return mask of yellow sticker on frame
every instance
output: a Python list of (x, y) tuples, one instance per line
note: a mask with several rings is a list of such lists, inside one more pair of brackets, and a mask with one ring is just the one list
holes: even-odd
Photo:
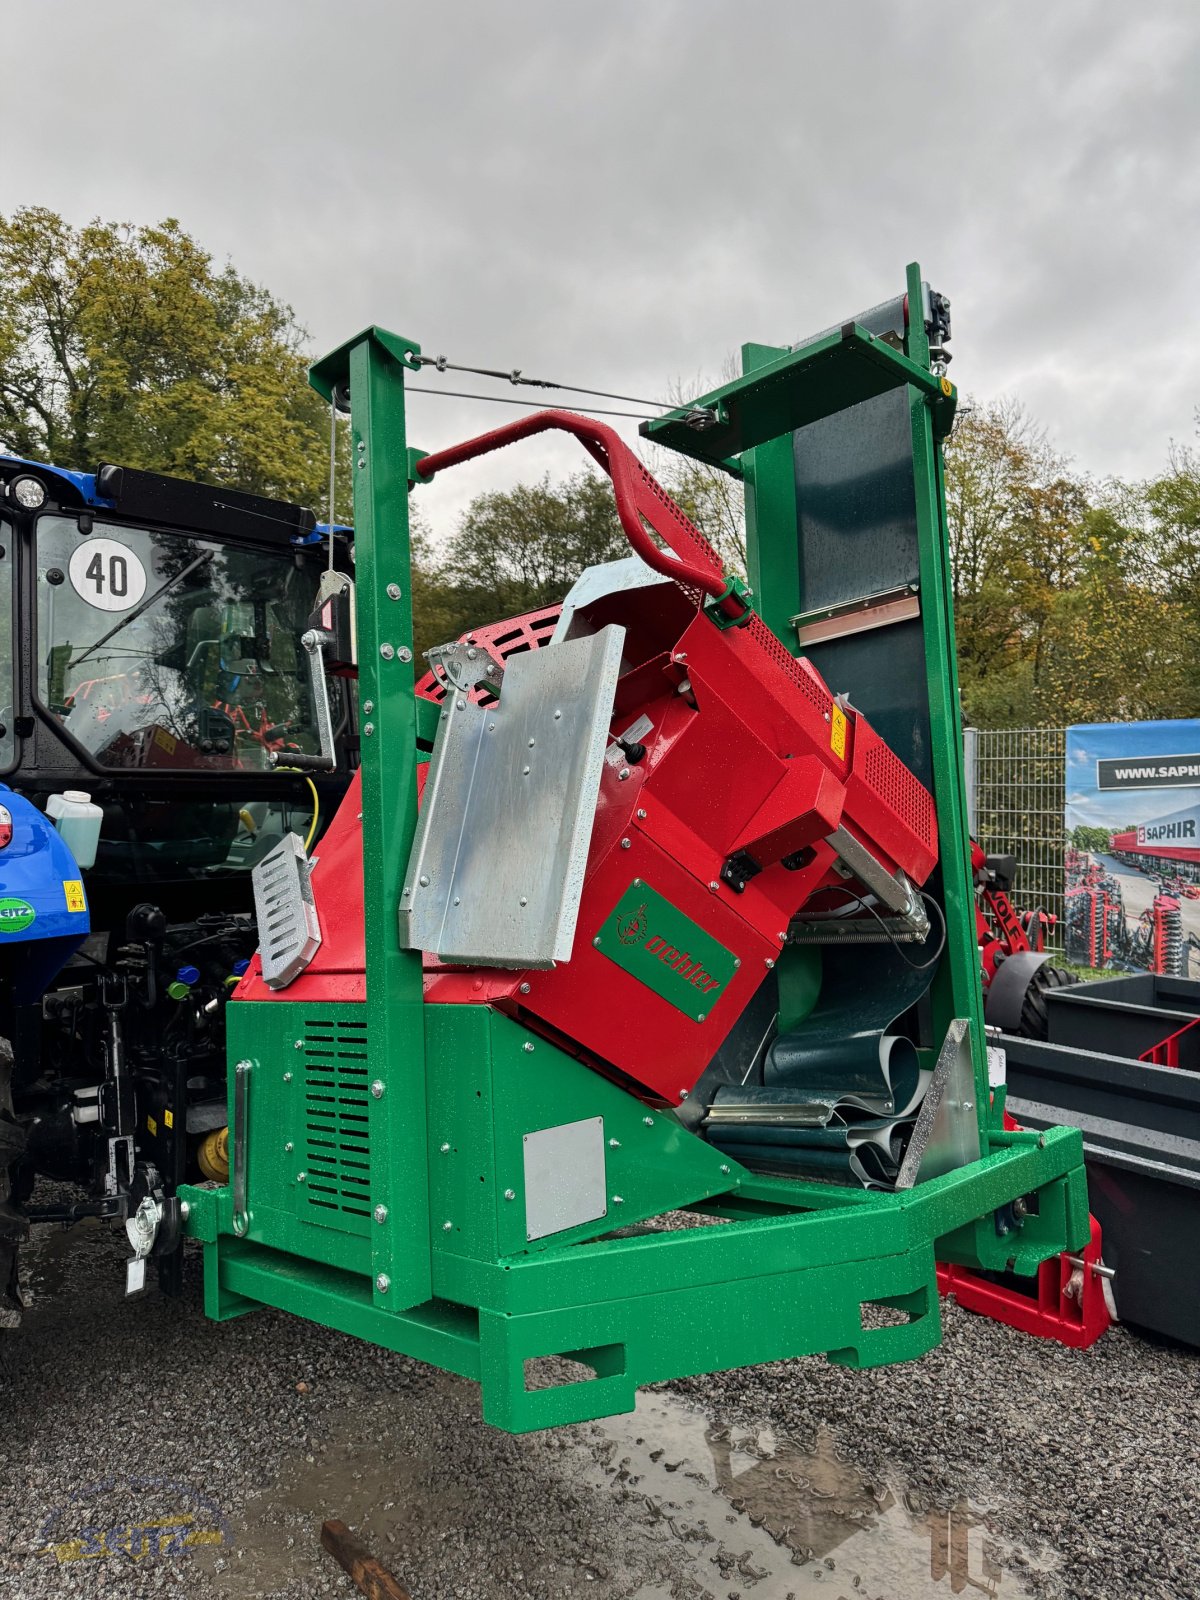
[(847, 719), (845, 713), (835, 705), (832, 709), (831, 717), (830, 740), (831, 749), (840, 761), (845, 759), (847, 739)]
[(63, 888), (67, 910), (72, 913), (85, 912), (87, 907), (83, 885), (81, 880), (63, 880)]

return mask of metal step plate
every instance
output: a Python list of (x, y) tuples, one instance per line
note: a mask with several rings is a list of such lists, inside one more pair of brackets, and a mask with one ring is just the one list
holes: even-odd
[(310, 867), (300, 837), (292, 832), (251, 870), (263, 978), (271, 989), (283, 989), (305, 970), (321, 945), (322, 935), (310, 883)]

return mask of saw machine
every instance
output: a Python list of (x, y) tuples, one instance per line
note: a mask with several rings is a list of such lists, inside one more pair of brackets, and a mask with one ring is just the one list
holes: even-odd
[[(546, 411), (432, 456), (407, 448), (403, 388), (419, 347), (371, 328), (313, 368), (316, 389), (350, 397), (355, 472), (356, 618), (304, 636), (342, 669), (357, 634), (362, 769), (311, 861), (292, 837), (255, 870), (261, 947), (229, 1006), (232, 1163), (228, 1186), (186, 1191), (187, 1229), (205, 1243), (205, 1307), (216, 1319), (275, 1305), (479, 1380), (485, 1419), (514, 1432), (631, 1409), (640, 1383), (820, 1351), (849, 1366), (920, 1356), (940, 1336), (935, 1260), (1024, 1272), (1089, 1235), (1078, 1132), (1005, 1132), (985, 1050), (966, 837), (940, 448), (956, 404), (945, 370), (948, 308), (910, 267), (907, 294), (843, 327), (790, 347), (746, 346), (743, 376), (642, 431), (745, 481), (750, 584), (735, 576), (612, 428), (569, 412)], [(436, 474), (549, 429), (569, 433), (609, 477), (630, 557), (582, 572), (560, 608), (484, 627), (434, 650), (419, 682), (412, 663), (407, 496)]]

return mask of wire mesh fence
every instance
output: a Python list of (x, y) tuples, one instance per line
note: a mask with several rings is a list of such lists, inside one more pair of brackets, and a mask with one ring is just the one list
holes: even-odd
[(1042, 909), (1057, 919), (1047, 944), (1061, 955), (1064, 935), (1065, 771), (1065, 728), (1026, 728), (1017, 730), (966, 730), (966, 762), (969, 811), (973, 836), (989, 854), (1012, 854), (1018, 863), (1013, 902), (1021, 910)]

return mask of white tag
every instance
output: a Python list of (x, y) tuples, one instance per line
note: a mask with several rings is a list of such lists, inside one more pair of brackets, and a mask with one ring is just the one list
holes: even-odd
[(653, 723), (644, 713), (619, 737), (628, 743), (642, 742), (645, 735), (653, 731)]
[(146, 1278), (146, 1258), (140, 1257), (126, 1262), (126, 1296), (133, 1294), (144, 1289)]
[(90, 606), (108, 612), (122, 612), (132, 609), (142, 598), (147, 586), (146, 572), (141, 560), (133, 549), (111, 538), (99, 537), (89, 539), (78, 545), (71, 555), (68, 568), (70, 583), (77, 594)]
[(986, 1049), (987, 1057), (989, 1087), (994, 1088), (1006, 1085), (1006, 1055), (1003, 1048), (996, 1046), (988, 1045)]

